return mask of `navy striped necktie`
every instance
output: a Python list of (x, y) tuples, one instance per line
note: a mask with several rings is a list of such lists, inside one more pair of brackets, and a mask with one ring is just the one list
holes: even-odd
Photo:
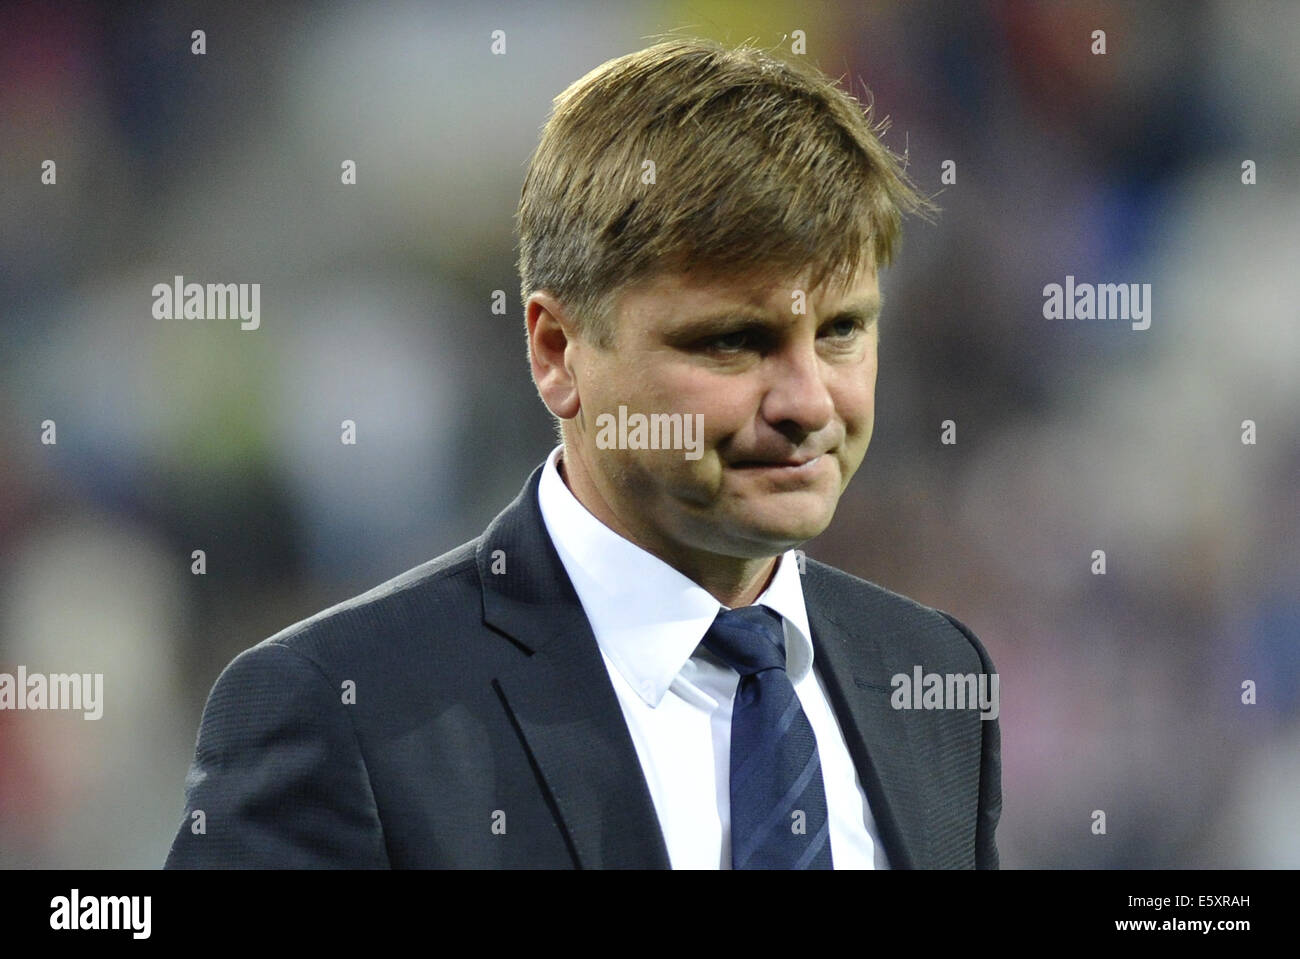
[(730, 783), (731, 856), (733, 869), (832, 869), (826, 800), (815, 735), (786, 671), (785, 650), (781, 616), (761, 605), (720, 611), (701, 643), (740, 674), (731, 720)]

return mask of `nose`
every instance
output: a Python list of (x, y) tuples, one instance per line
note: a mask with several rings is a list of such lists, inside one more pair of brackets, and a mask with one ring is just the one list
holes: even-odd
[(799, 442), (803, 436), (819, 431), (829, 425), (834, 414), (834, 402), (826, 383), (826, 369), (817, 354), (814, 341), (789, 342), (780, 350), (767, 356), (769, 384), (760, 407), (760, 413), (767, 422), (794, 442)]

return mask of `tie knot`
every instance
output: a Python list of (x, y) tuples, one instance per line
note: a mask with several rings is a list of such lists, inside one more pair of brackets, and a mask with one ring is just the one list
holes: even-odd
[(781, 616), (764, 606), (748, 606), (729, 610), (720, 611), (702, 641), (703, 645), (743, 676), (774, 668), (785, 669), (785, 651)]

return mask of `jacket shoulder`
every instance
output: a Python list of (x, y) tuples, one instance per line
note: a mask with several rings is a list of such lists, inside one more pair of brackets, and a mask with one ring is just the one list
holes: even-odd
[(251, 656), (261, 659), (263, 649), (274, 646), (286, 647), (322, 667), (379, 656), (401, 656), (400, 645), (418, 634), (428, 637), (428, 632), (419, 628), (433, 622), (449, 629), (439, 629), (440, 635), (480, 621), (482, 603), (475, 555), (480, 541), (478, 537), (356, 595), (290, 625), (240, 653), (237, 659)]
[(973, 652), (978, 659), (981, 672), (994, 672), (993, 663), (984, 646), (971, 629), (951, 614), (824, 563), (808, 558), (806, 562), (805, 593), (810, 603), (816, 603), (822, 614), (845, 629), (851, 630), (866, 621), (885, 638), (920, 643), (923, 649), (931, 647), (948, 655), (958, 654), (964, 660)]

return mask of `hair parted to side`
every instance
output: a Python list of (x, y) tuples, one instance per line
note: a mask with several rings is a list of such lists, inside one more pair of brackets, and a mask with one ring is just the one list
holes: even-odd
[[(889, 124), (873, 124), (872, 111), (811, 65), (780, 59), (747, 44), (730, 50), (710, 40), (673, 39), (603, 63), (559, 94), (529, 165), (516, 215), (522, 300), (545, 289), (566, 305), (584, 338), (603, 347), (613, 343), (612, 312), (620, 290), (663, 273), (689, 272), (703, 277), (793, 276), (811, 267), (810, 289), (829, 279), (846, 286), (867, 259), (880, 266), (891, 263), (905, 213), (927, 215), (936, 208), (911, 185), (899, 161), (879, 140)], [(646, 161), (654, 162), (655, 183), (642, 182)]]

